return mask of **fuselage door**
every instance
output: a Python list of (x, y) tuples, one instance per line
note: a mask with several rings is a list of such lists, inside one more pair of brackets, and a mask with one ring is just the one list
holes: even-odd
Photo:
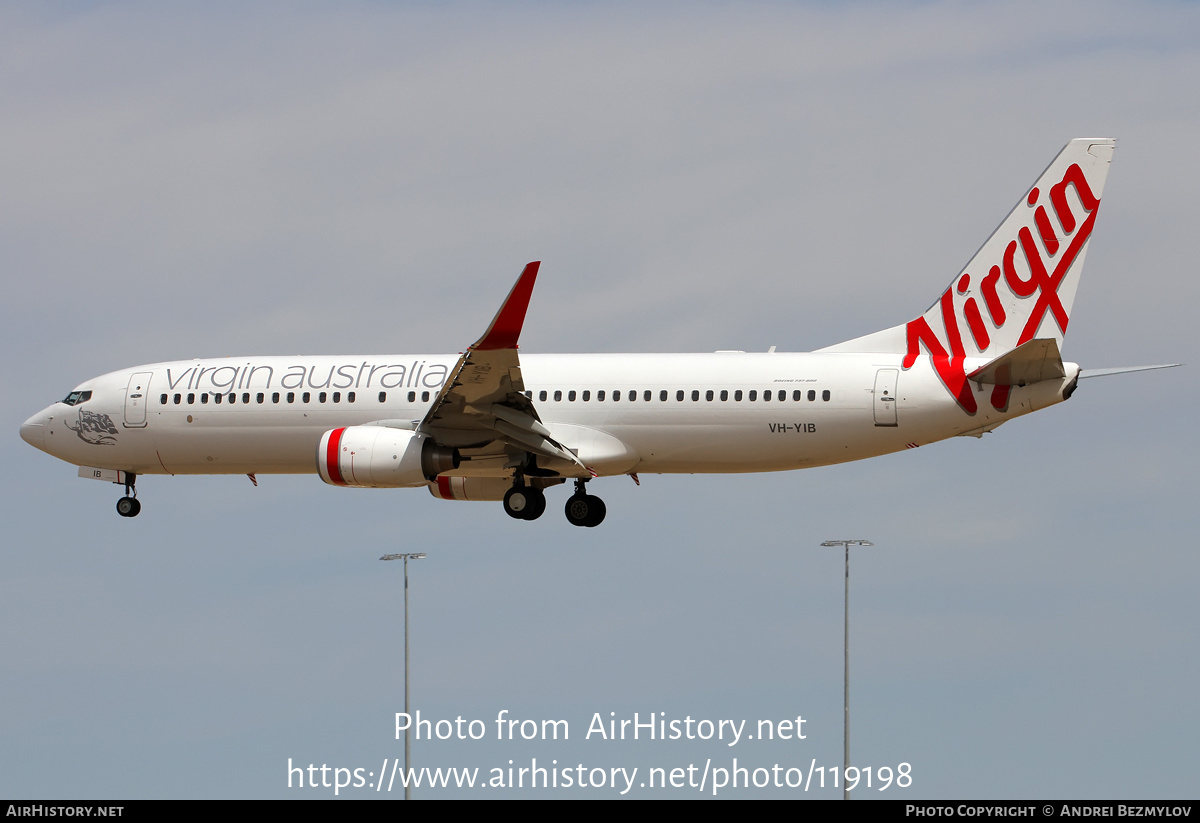
[(898, 376), (898, 369), (880, 369), (877, 373), (874, 392), (874, 418), (876, 426), (894, 427), (898, 425), (896, 403), (896, 387)]
[(149, 387), (153, 372), (140, 372), (132, 375), (128, 384), (125, 404), (124, 421), (125, 427), (145, 427), (147, 423), (147, 408), (149, 400)]

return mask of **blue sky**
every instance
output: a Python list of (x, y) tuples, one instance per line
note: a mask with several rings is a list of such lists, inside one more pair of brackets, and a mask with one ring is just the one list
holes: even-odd
[[(489, 768), (552, 761), (591, 768), (841, 763), (841, 553), (816, 547), (832, 536), (874, 540), (852, 559), (852, 755), (860, 766), (912, 765), (913, 786), (878, 797), (1181, 797), (1195, 792), (1198, 673), (1191, 368), (1085, 382), (1070, 402), (1009, 424), (981, 440), (965, 438), (858, 464), (776, 475), (615, 478), (595, 483), (610, 512), (601, 529), (572, 529), (559, 514), (565, 493), (536, 524), (509, 520), (496, 504), (441, 503), (423, 492), (337, 490), (306, 477), (145, 477), (142, 516), (124, 521), (112, 509), (118, 493), (19, 441), (19, 422), (91, 376), (131, 365), (185, 357), (256, 354), (457, 352), (477, 338), (526, 261), (544, 261), (522, 339), (523, 351), (809, 350), (905, 321), (926, 309), (1068, 138), (1112, 135), (1119, 140), (1063, 354), (1087, 368), (1197, 360), (1193, 319), (1200, 8), (1175, 3), (939, 4), (180, 4), (5, 5), (0, 17), (0, 249), (7, 293), (3, 305), (6, 548), (0, 554), (0, 795), (34, 797), (325, 797), (332, 791), (287, 789), (287, 762), (371, 769), (402, 753), (391, 719), (402, 704), (400, 573), (381, 553), (427, 551), (412, 569), (414, 707), (427, 717), (567, 719), (570, 741), (418, 741), (418, 765)], [(806, 717), (806, 740), (608, 742), (583, 738), (594, 713), (747, 720)], [(610, 787), (535, 792), (552, 797), (617, 797)], [(839, 796), (751, 788), (723, 796)], [(421, 791), (420, 796), (488, 796), (478, 790)]]

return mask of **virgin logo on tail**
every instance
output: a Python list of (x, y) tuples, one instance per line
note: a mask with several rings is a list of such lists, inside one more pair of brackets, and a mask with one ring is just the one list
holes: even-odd
[[(1025, 202), (1024, 215), (1019, 205), (958, 279), (926, 314), (906, 324), (907, 349), (902, 368), (910, 369), (925, 349), (938, 376), (962, 409), (972, 415), (978, 407), (966, 376), (965, 363), (967, 356), (999, 355), (1034, 338), (1047, 315), (1053, 318), (1058, 331), (1049, 334), (1060, 340), (1067, 329), (1073, 284), (1065, 306), (1059, 290), (1090, 236), (1100, 201), (1079, 164), (1071, 163), (1060, 179), (1049, 186), (1049, 210), (1038, 187), (1032, 188)], [(1007, 407), (1009, 386), (997, 386), (990, 399), (998, 411)], [(985, 277), (971, 274), (970, 269), (978, 270), (992, 262)], [(973, 351), (968, 355), (964, 337), (964, 327)], [(1001, 253), (995, 240), (1009, 238)], [(1015, 341), (1011, 338), (1018, 326), (1021, 330)], [(941, 335), (934, 331), (940, 317)]]

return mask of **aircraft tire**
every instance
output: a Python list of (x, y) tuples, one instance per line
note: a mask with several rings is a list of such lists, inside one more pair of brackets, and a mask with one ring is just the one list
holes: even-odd
[(592, 508), (592, 512), (586, 524), (587, 527), (594, 527), (599, 525), (605, 519), (606, 513), (606, 506), (601, 498), (593, 496), (589, 496)]
[(523, 519), (531, 521), (538, 519), (545, 511), (547, 506), (546, 499), (544, 492), (540, 489), (532, 487), (526, 487), (524, 490), (527, 501), (526, 508), (522, 514)]
[(600, 498), (591, 495), (581, 494), (576, 494), (568, 499), (565, 508), (566, 517), (571, 524), (580, 527), (594, 527), (604, 520), (606, 512), (606, 506)]
[(136, 498), (128, 497), (121, 497), (116, 506), (118, 514), (123, 517), (134, 517), (139, 514), (141, 508), (140, 503)]
[[(526, 486), (514, 486), (505, 493), (503, 501), (504, 510), (511, 517), (515, 519), (530, 519), (529, 514), (531, 510), (536, 510), (536, 490)], [(542, 503), (544, 511), (544, 495)]]

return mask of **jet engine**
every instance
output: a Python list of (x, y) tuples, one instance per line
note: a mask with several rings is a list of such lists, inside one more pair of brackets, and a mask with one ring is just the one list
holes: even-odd
[(417, 487), (425, 485), (440, 473), (457, 468), (461, 464), (458, 450), (438, 445), (426, 435), (414, 431), (378, 426), (351, 426), (331, 430), (322, 436), (317, 450), (317, 467), (322, 480), (333, 485), (378, 488)]

